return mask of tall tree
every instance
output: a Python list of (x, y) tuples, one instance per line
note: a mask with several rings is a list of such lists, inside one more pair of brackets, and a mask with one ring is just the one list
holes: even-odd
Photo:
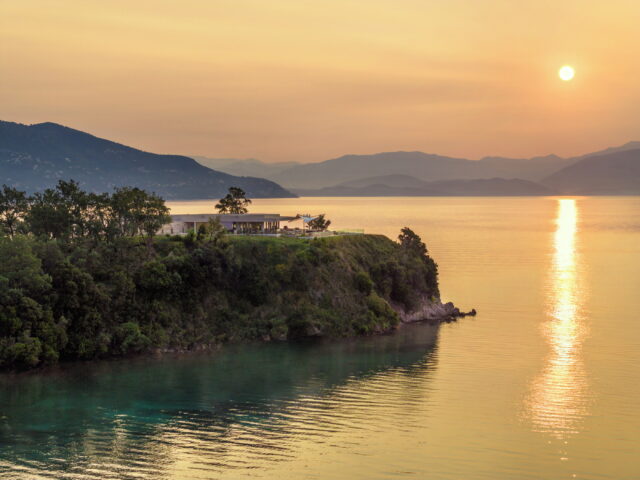
[(132, 236), (143, 234), (150, 238), (164, 225), (170, 222), (169, 210), (162, 198), (155, 194), (147, 192), (138, 188), (123, 187), (116, 189), (111, 198), (111, 205), (113, 213), (113, 219), (116, 226), (122, 236)]
[(77, 238), (86, 236), (87, 228), (88, 212), (91, 207), (91, 195), (81, 189), (79, 183), (73, 180), (66, 181), (60, 180), (55, 188), (62, 208), (66, 210), (68, 214), (71, 227), (71, 236)]
[(206, 225), (206, 232), (210, 241), (214, 243), (218, 243), (222, 239), (226, 233), (226, 230), (218, 218), (210, 218)]
[(4, 185), (0, 194), (0, 223), (6, 234), (13, 238), (17, 231), (24, 221), (25, 216), (28, 210), (29, 204), (27, 197), (25, 193), (14, 188)]
[(325, 214), (320, 214), (315, 218), (308, 223), (309, 228), (313, 230), (326, 231), (331, 224), (331, 221), (325, 218)]
[(111, 198), (111, 205), (114, 222), (121, 236), (135, 236), (142, 233), (144, 224), (147, 216), (147, 205), (149, 194), (142, 189), (129, 187), (122, 187), (116, 189)]
[(72, 216), (64, 199), (58, 190), (51, 189), (47, 189), (33, 195), (30, 200), (30, 207), (26, 219), (29, 231), (38, 237), (42, 237), (66, 240), (72, 236)]
[(37, 193), (29, 199), (30, 205), (25, 216), (29, 231), (37, 236), (65, 240), (91, 237), (97, 240), (112, 240), (117, 237), (144, 235), (150, 240), (163, 225), (170, 222), (169, 210), (162, 198), (156, 195), (137, 188), (125, 187), (116, 189), (113, 195), (89, 193), (81, 190), (76, 182), (60, 181), (55, 189), (47, 189), (43, 192)]
[(96, 208), (95, 203), (100, 197), (88, 193), (82, 190), (77, 182), (60, 180), (54, 189), (47, 189), (43, 192), (35, 194), (30, 200), (30, 207), (26, 218), (31, 232), (38, 236), (67, 240), (71, 238), (79, 238), (84, 237), (89, 233), (91, 214)]
[(142, 204), (145, 192), (141, 189), (129, 187), (116, 188), (116, 191), (112, 194), (110, 203), (113, 217), (112, 219), (114, 226), (118, 233), (118, 236), (135, 236), (139, 231), (140, 227), (140, 223), (136, 213), (137, 208)]
[(86, 235), (90, 236), (96, 240), (113, 240), (118, 234), (118, 230), (115, 221), (112, 205), (112, 197), (107, 193), (98, 194), (90, 192), (87, 196), (87, 208), (84, 214), (84, 223)]
[(415, 252), (423, 258), (426, 258), (428, 251), (426, 245), (416, 233), (408, 227), (403, 227), (401, 233), (398, 238), (400, 245), (405, 249), (409, 251)]
[(246, 198), (246, 193), (240, 187), (229, 187), (229, 193), (216, 204), (215, 208), (222, 214), (244, 214), (248, 212), (247, 206), (252, 203), (251, 200)]
[(169, 214), (170, 210), (165, 204), (164, 199), (154, 194), (149, 194), (148, 193), (142, 208), (141, 230), (148, 239), (153, 238), (163, 225), (171, 222), (171, 218)]

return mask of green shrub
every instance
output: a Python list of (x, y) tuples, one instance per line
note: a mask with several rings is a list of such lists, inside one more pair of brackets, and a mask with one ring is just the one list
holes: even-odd
[(138, 324), (134, 322), (126, 322), (117, 327), (114, 338), (115, 347), (119, 353), (123, 354), (136, 353), (146, 350), (150, 345), (150, 341), (148, 337), (142, 333)]
[(368, 295), (372, 292), (373, 288), (373, 282), (368, 274), (363, 271), (359, 271), (355, 276), (355, 286), (357, 290), (366, 295)]

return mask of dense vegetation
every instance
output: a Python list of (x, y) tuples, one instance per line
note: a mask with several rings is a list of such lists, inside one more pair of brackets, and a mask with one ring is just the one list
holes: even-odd
[(29, 196), (24, 192), (4, 185), (0, 191), (0, 234), (8, 235), (11, 239), (18, 234), (28, 234), (41, 239), (52, 239), (69, 242), (81, 239), (91, 239), (95, 241), (111, 241), (122, 237), (144, 235), (150, 240), (163, 225), (170, 222), (169, 210), (161, 197), (137, 188), (124, 187), (115, 189), (113, 194), (96, 194), (83, 191), (77, 182), (60, 180), (55, 188), (47, 189)]
[[(65, 221), (60, 231), (32, 226), (33, 214), (29, 209), (0, 240), (0, 367), (4, 369), (24, 369), (66, 360), (89, 359), (130, 354), (158, 349), (187, 349), (227, 342), (257, 339), (292, 339), (316, 335), (341, 336), (372, 333), (392, 329), (400, 320), (390, 304), (398, 304), (411, 311), (423, 298), (438, 297), (437, 269), (419, 238), (406, 228), (397, 244), (386, 237), (367, 235), (306, 239), (226, 236), (213, 226), (185, 236), (157, 237), (134, 235), (132, 225), (113, 234), (94, 234), (95, 228), (79, 228), (86, 219), (70, 202), (68, 212), (55, 210)], [(145, 222), (136, 224), (139, 234), (148, 231)], [(107, 207), (108, 219), (114, 213)], [(121, 219), (119, 225), (130, 225)]]

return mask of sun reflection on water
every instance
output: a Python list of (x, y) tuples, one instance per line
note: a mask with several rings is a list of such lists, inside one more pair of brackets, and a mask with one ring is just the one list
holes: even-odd
[(576, 248), (579, 214), (576, 199), (558, 199), (556, 229), (553, 238), (553, 252), (549, 290), (549, 305), (548, 320), (544, 326), (544, 337), (550, 347), (550, 352), (546, 360), (543, 372), (534, 382), (529, 405), (531, 419), (535, 430), (550, 433), (559, 438), (578, 432), (582, 418), (586, 415), (586, 392), (587, 388), (581, 350), (583, 340), (586, 332), (581, 312), (581, 308), (584, 302), (584, 293), (580, 287), (579, 255)]

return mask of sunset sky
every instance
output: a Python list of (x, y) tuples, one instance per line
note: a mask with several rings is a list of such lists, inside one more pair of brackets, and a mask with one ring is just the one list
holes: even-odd
[[(526, 156), (549, 154), (572, 155), (640, 139), (640, 3), (636, 0), (591, 1), (455, 0), (145, 0), (0, 0), (0, 119), (28, 123), (54, 121), (152, 152), (260, 159), (267, 161), (319, 161), (349, 153), (412, 150), (475, 158), (487, 155)], [(558, 78), (558, 69), (565, 64), (575, 67), (575, 79), (566, 83)]]

